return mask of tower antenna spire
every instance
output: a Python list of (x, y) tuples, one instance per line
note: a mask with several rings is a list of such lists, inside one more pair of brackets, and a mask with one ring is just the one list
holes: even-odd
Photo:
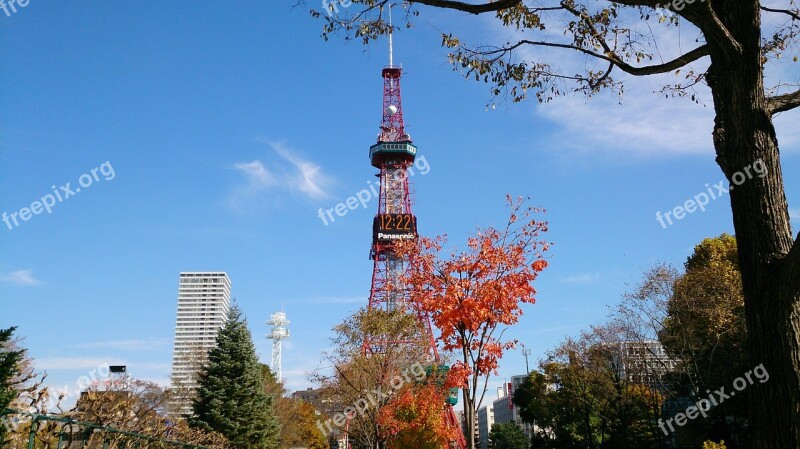
[(389, 9), (389, 30), (388, 34), (389, 48), (389, 68), (393, 67), (393, 41), (392, 36), (393, 32), (392, 19), (392, 4), (389, 4), (388, 11)]

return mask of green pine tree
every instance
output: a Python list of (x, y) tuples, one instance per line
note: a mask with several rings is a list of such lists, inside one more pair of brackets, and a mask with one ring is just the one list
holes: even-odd
[(217, 431), (223, 435), (238, 449), (275, 449), (277, 445), (277, 437), (279, 429), (273, 410), (273, 400), (264, 391), (261, 370), (252, 339), (241, 311), (237, 306), (232, 306), (228, 320), (217, 336), (216, 347), (209, 352), (208, 362), (199, 372), (199, 384), (193, 404), (194, 415), (190, 420), (191, 425), (202, 429)]
[[(18, 385), (18, 378), (21, 374), (20, 365), (24, 358), (25, 350), (13, 350), (13, 337), (16, 327), (11, 327), (6, 329), (0, 329), (0, 418), (5, 409), (9, 408), (19, 394)], [(7, 429), (3, 422), (0, 422), (0, 446), (4, 444)]]

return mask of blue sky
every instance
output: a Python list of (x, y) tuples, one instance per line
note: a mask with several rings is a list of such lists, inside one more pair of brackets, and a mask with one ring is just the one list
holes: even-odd
[[(225, 270), (233, 282), (233, 293), (246, 314), (263, 361), (269, 360), (270, 344), (264, 337), (268, 315), (283, 308), (291, 321), (292, 338), (284, 345), (284, 374), (291, 389), (308, 387), (305, 373), (318, 367), (333, 326), (366, 302), (372, 270), (368, 255), (375, 200), (326, 225), (317, 217), (318, 208), (330, 208), (367, 186), (375, 171), (366, 157), (380, 121), (381, 67), (387, 62), (384, 42), (364, 49), (359, 43), (320, 39), (321, 23), (290, 2), (31, 2), (9, 17), (0, 13), (0, 214), (17, 212), (63, 185), (92, 184), (13, 227), (0, 223), (0, 328), (16, 324), (39, 369), (47, 371), (52, 386), (74, 385), (79, 377), (104, 364), (127, 364), (133, 376), (168, 382), (179, 271)], [(713, 159), (710, 108), (650, 93), (670, 77), (630, 81), (624, 98), (567, 96), (544, 106), (531, 102), (487, 108), (489, 87), (453, 73), (439, 44), (439, 30), (462, 29), (469, 38), (506, 38), (492, 20), (424, 9), (416, 28), (396, 34), (395, 61), (404, 64), (403, 95), (406, 124), (430, 170), (413, 176), (419, 230), (428, 236), (445, 233), (458, 245), (477, 227), (504, 222), (504, 194), (527, 195), (548, 211), (551, 266), (537, 279), (538, 301), (508, 334), (532, 348), (532, 363), (564, 337), (603, 319), (629, 285), (658, 260), (680, 265), (702, 238), (733, 231), (727, 196), (663, 229), (655, 219), (656, 211), (669, 211), (723, 178)], [(800, 129), (795, 111), (777, 118), (788, 198), (797, 231), (800, 203)], [(514, 350), (501, 360), (501, 378), (524, 372), (524, 358)], [(798, 64), (784, 63), (770, 73), (773, 79), (798, 79)]]

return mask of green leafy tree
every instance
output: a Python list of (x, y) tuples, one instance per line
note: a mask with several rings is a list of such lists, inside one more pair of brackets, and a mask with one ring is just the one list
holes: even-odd
[[(519, 101), (532, 94), (541, 102), (570, 91), (592, 95), (606, 89), (622, 93), (622, 82), (638, 77), (674, 74), (679, 81), (664, 81), (661, 95), (686, 97), (698, 102), (698, 95), (710, 97), (715, 115), (709, 143), (713, 144), (716, 162), (728, 180), (740, 184), (729, 192), (734, 228), (739, 241), (738, 256), (743, 282), (751, 367), (762, 363), (771, 375), (770, 382), (753, 386), (750, 402), (750, 422), (755, 448), (786, 449), (800, 448), (800, 334), (800, 241), (792, 235), (774, 116), (800, 107), (800, 92), (795, 81), (765, 85), (765, 67), (780, 65), (774, 61), (798, 60), (800, 11), (793, 0), (766, 2), (758, 0), (614, 0), (499, 0), (495, 1), (409, 0), (398, 2), (405, 9), (406, 27), (426, 6), (494, 17), (495, 23), (508, 28), (508, 32), (494, 33), (497, 41), (480, 44), (466, 44), (445, 30), (441, 43), (449, 49), (448, 59), (465, 75), (491, 84), (492, 93)], [(323, 36), (339, 33), (369, 41), (390, 30), (384, 8), (391, 0), (353, 0), (353, 6), (339, 12), (336, 2), (324, 2), (328, 11), (311, 13), (326, 19)], [(759, 174), (741, 183), (745, 170), (758, 166)], [(691, 49), (674, 36), (690, 36)], [(459, 15), (455, 27), (467, 20)]]
[(624, 449), (639, 449), (661, 447), (660, 434), (652, 412), (651, 404), (664, 402), (662, 396), (657, 392), (645, 385), (627, 383), (623, 381), (616, 381), (614, 385), (614, 395), (609, 399), (610, 406), (607, 412), (608, 420), (608, 438), (606, 442), (609, 447)]
[[(626, 340), (639, 341), (660, 340), (674, 365), (653, 366), (667, 375), (654, 377), (659, 388), (668, 398), (707, 396), (706, 390), (713, 391), (730, 382), (751, 368), (747, 355), (747, 333), (741, 275), (738, 262), (736, 238), (725, 233), (718, 237), (705, 239), (696, 246), (681, 272), (668, 265), (660, 264), (647, 271), (642, 279), (623, 299), (613, 316), (613, 323), (623, 329)], [(748, 388), (708, 412), (709, 419), (693, 420), (690, 424), (675, 430), (684, 443), (699, 446), (706, 439), (736, 441), (743, 441), (748, 397), (752, 390)], [(660, 408), (660, 404), (654, 402), (652, 406)]]
[[(531, 443), (533, 449), (555, 448), (559, 449), (580, 445), (586, 432), (583, 426), (587, 421), (581, 417), (587, 416), (587, 410), (574, 401), (574, 391), (576, 387), (572, 382), (574, 376), (566, 375), (570, 367), (553, 361), (542, 364), (539, 371), (532, 371), (527, 378), (514, 392), (513, 401), (518, 408), (523, 421), (532, 425), (533, 432)], [(594, 398), (582, 396), (588, 404), (595, 404)], [(596, 421), (589, 412), (589, 422)]]
[[(727, 384), (750, 368), (747, 356), (747, 334), (742, 284), (737, 255), (737, 240), (732, 236), (724, 234), (719, 237), (705, 239), (697, 246), (685, 264), (685, 273), (676, 280), (667, 305), (664, 327), (659, 336), (669, 354), (679, 361), (679, 371), (674, 388), (695, 397), (705, 397), (707, 389), (712, 391)], [(709, 411), (710, 418), (693, 424), (704, 428), (705, 439), (741, 439), (745, 420), (747, 416), (747, 399), (753, 390), (745, 389)]]
[(552, 427), (552, 412), (553, 408), (549, 398), (548, 378), (544, 373), (534, 370), (529, 373), (527, 377), (519, 387), (515, 390), (512, 398), (514, 405), (518, 407), (520, 416), (524, 422), (543, 428), (548, 427)]
[(520, 414), (524, 421), (536, 426), (532, 440), (533, 447), (550, 448), (596, 448), (603, 443), (607, 424), (604, 420), (603, 412), (607, 409), (614, 388), (609, 380), (603, 376), (604, 367), (596, 363), (595, 353), (591, 351), (585, 339), (579, 340), (568, 339), (550, 353), (548, 359), (541, 364), (539, 373), (534, 370), (514, 394), (514, 402), (520, 409)]
[(289, 449), (299, 447), (305, 447), (309, 449), (328, 449), (329, 445), (325, 437), (316, 425), (318, 417), (313, 406), (306, 401), (286, 396), (287, 391), (283, 385), (268, 366), (264, 364), (260, 364), (265, 393), (272, 398), (276, 415), (280, 428), (278, 440), (280, 449)]
[[(517, 389), (513, 398), (523, 420), (543, 429), (533, 435), (532, 446), (536, 448), (599, 447), (630, 448), (665, 447), (666, 442), (656, 424), (662, 413), (665, 400), (677, 397), (706, 397), (706, 392), (728, 384), (748, 369), (741, 277), (738, 268), (736, 238), (724, 234), (719, 237), (702, 240), (687, 261), (684, 274), (667, 265), (658, 265), (645, 273), (643, 280), (624, 296), (609, 324), (593, 327), (575, 340), (570, 339), (549, 353), (550, 358)], [(744, 390), (709, 411), (709, 419), (698, 419), (677, 429), (674, 434), (683, 445), (698, 447), (706, 440), (743, 441), (742, 427), (748, 390)], [(640, 363), (641, 351), (653, 351), (650, 345), (642, 345), (632, 353), (620, 350), (623, 342), (631, 344), (651, 342), (657, 339), (662, 341), (670, 360), (659, 355), (647, 363)]]
[(568, 339), (549, 354), (549, 359), (541, 364), (540, 371), (532, 372), (515, 393), (514, 400), (524, 421), (535, 425), (531, 443), (534, 448), (587, 448), (610, 447), (621, 449), (637, 449), (657, 447), (660, 442), (655, 423), (657, 409), (652, 403), (662, 404), (662, 397), (649, 386), (636, 381), (640, 376), (628, 365), (624, 375), (620, 365), (623, 356), (613, 328), (595, 327), (589, 332), (584, 332), (578, 340)]
[[(391, 435), (379, 424), (382, 411), (391, 403), (394, 394), (398, 392), (397, 384), (392, 384), (392, 380), (401, 379), (418, 380), (416, 367), (422, 368), (432, 357), (418, 317), (399, 308), (391, 311), (361, 309), (334, 327), (334, 334), (331, 339), (331, 350), (324, 355), (333, 371), (321, 370), (311, 377), (320, 387), (320, 393), (325, 402), (330, 405), (330, 410), (320, 410), (324, 415), (320, 417), (321, 427), (328, 436), (340, 435), (345, 426), (344, 416), (350, 411), (352, 418), (348, 422), (349, 440), (353, 448), (385, 449)], [(364, 348), (368, 341), (375, 341), (379, 338), (394, 341), (417, 342), (401, 345), (382, 344), (382, 351), (366, 354)], [(403, 380), (403, 386), (407, 386), (410, 381)]]
[(660, 340), (669, 352), (681, 356), (690, 379), (695, 379), (694, 394), (701, 395), (706, 389), (726, 384), (747, 370), (746, 341), (747, 335), (741, 277), (738, 265), (736, 238), (723, 233), (720, 237), (706, 239), (697, 245), (685, 265), (686, 271), (675, 283), (673, 293), (667, 305), (667, 314)]
[(490, 448), (495, 449), (528, 449), (529, 446), (528, 437), (516, 423), (499, 423), (492, 426), (489, 438)]
[(237, 449), (276, 449), (279, 429), (273, 409), (273, 400), (264, 390), (261, 366), (258, 360), (250, 333), (241, 311), (237, 306), (233, 306), (230, 311), (228, 320), (217, 335), (215, 348), (209, 351), (208, 364), (204, 366), (199, 375), (199, 384), (196, 397), (193, 402), (193, 417), (189, 420), (193, 426), (222, 433)]
[(281, 416), (285, 416), (282, 425), (288, 427), (287, 431), (281, 431), (281, 449), (287, 449), (299, 447), (305, 447), (308, 449), (328, 449), (329, 445), (325, 437), (316, 425), (318, 418), (317, 414), (313, 406), (307, 402), (297, 399), (286, 398), (286, 403), (288, 406), (285, 412), (281, 410)]

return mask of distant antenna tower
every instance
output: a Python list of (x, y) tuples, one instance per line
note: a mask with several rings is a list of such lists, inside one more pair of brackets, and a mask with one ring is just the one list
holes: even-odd
[(281, 340), (289, 338), (290, 334), (289, 330), (287, 327), (290, 323), (284, 312), (276, 312), (271, 315), (269, 320), (266, 323), (271, 326), (273, 326), (270, 333), (266, 335), (266, 338), (273, 340), (272, 352), (271, 369), (279, 382), (281, 379)]
[(522, 354), (524, 355), (526, 366), (526, 373), (530, 373), (528, 361), (528, 358), (531, 353), (531, 351), (528, 347), (527, 349), (523, 343), (522, 346)]

